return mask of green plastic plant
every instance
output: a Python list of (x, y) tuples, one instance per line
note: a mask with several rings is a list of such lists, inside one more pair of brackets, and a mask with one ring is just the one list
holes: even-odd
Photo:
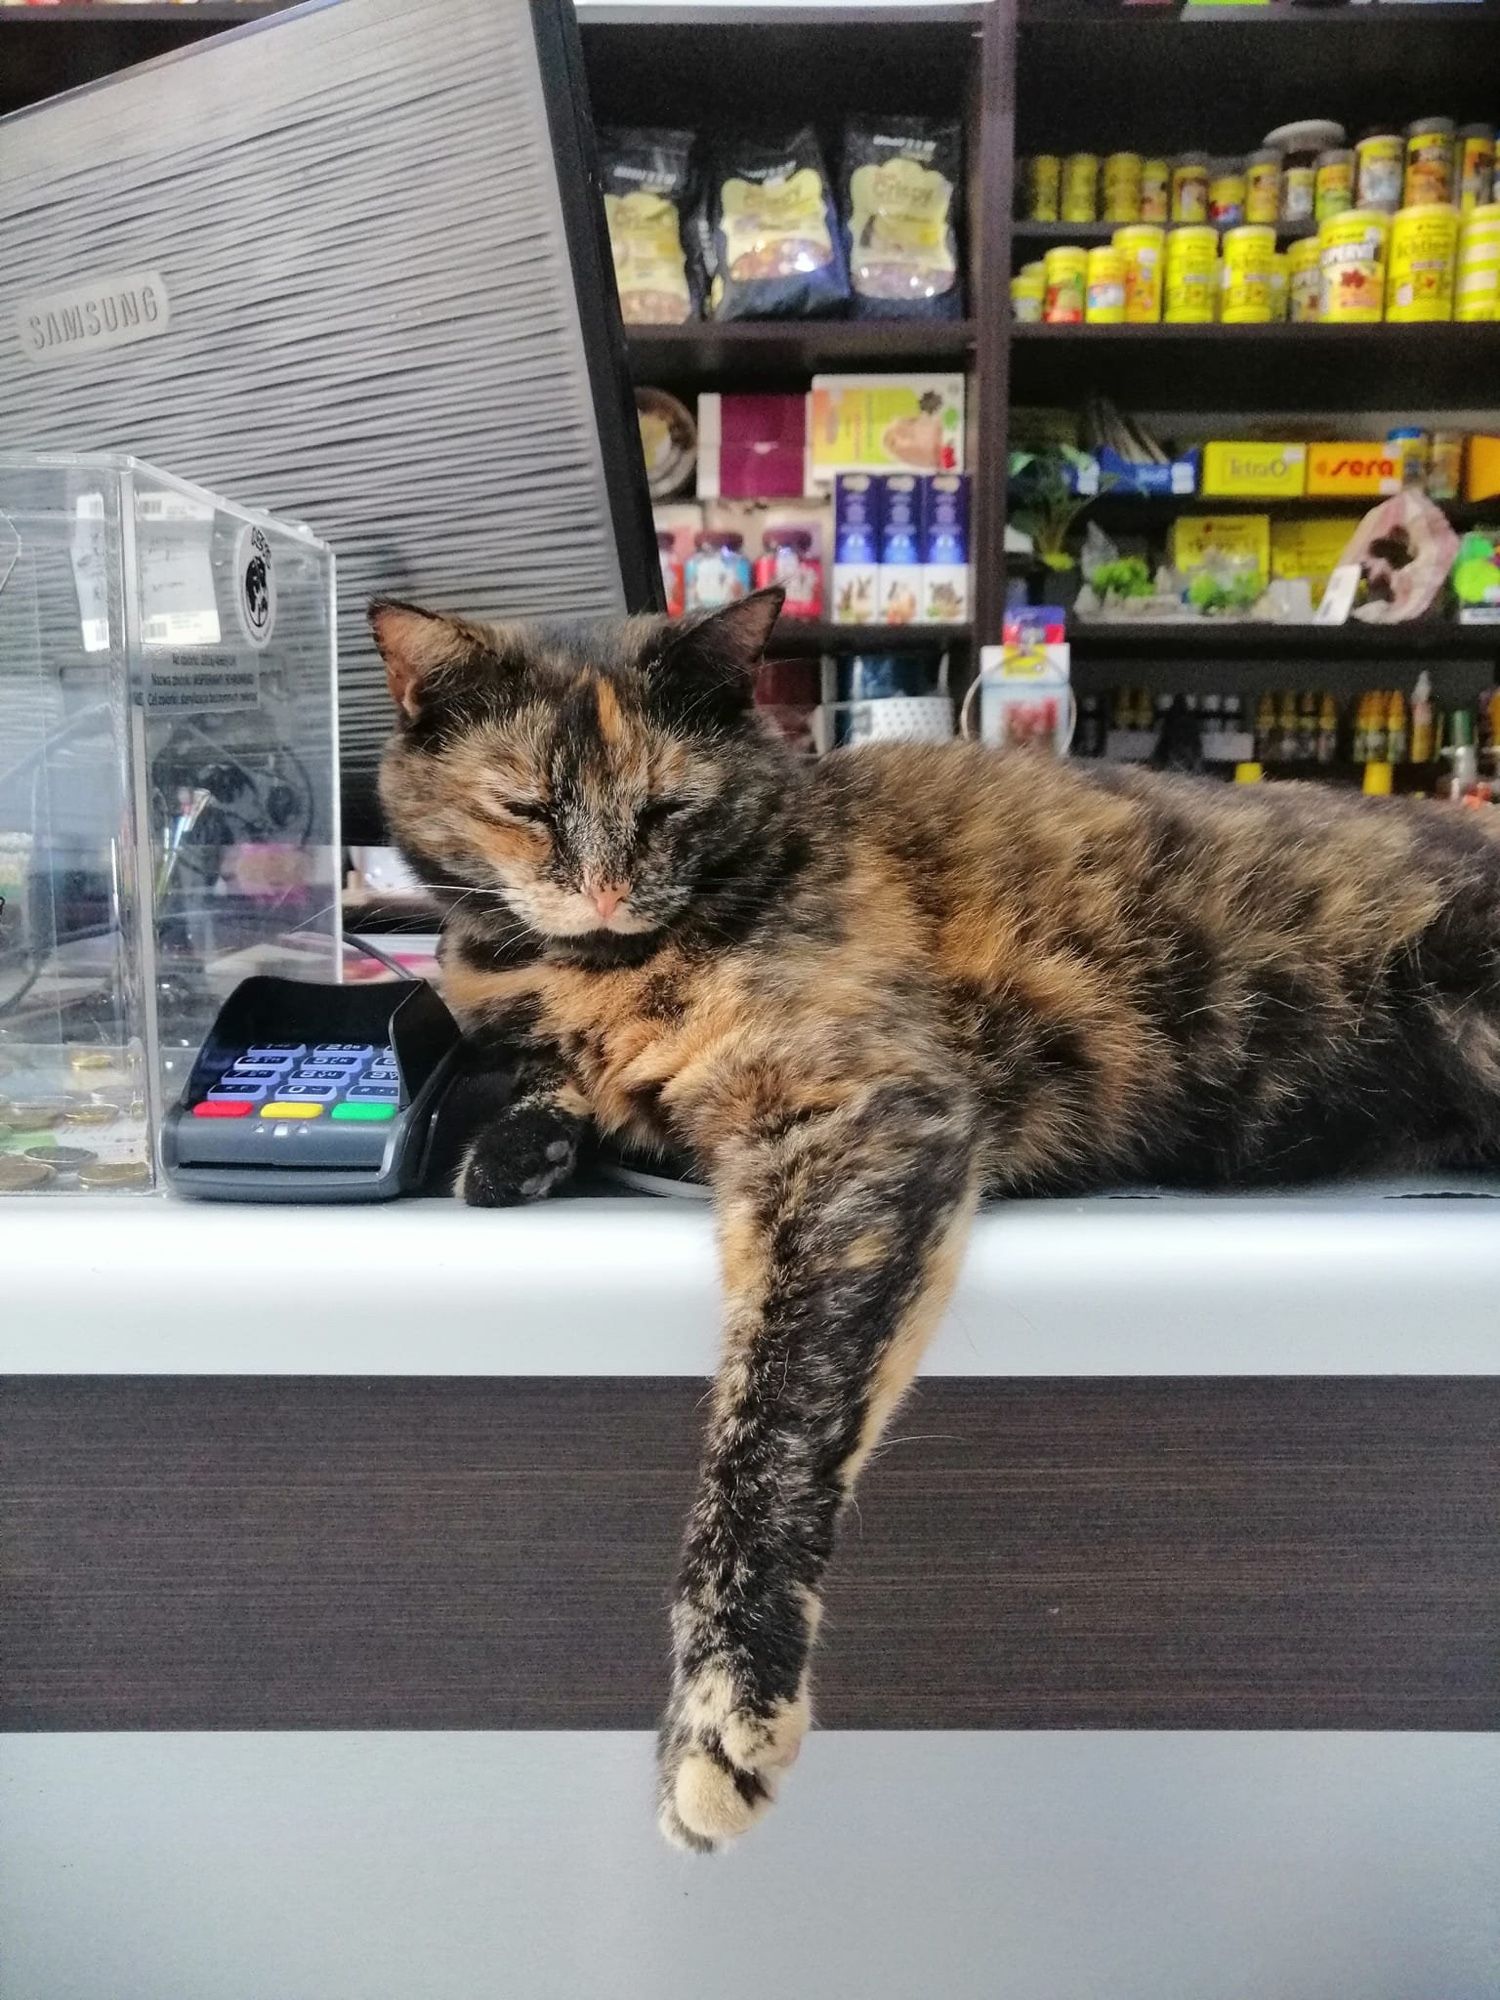
[(1077, 558), (1067, 549), (1067, 540), (1079, 518), (1088, 510), (1094, 496), (1080, 496), (1072, 489), (1076, 472), (1093, 464), (1087, 455), (1069, 446), (1058, 445), (1033, 453), (1017, 452), (1010, 455), (1010, 473), (1022, 498), (1012, 517), (1016, 525), (1031, 537), (1037, 559), (1051, 570), (1061, 572), (1076, 568)]
[(1147, 564), (1141, 557), (1129, 556), (1099, 565), (1088, 579), (1100, 598), (1110, 596), (1124, 599), (1149, 597), (1153, 589), (1152, 575)]

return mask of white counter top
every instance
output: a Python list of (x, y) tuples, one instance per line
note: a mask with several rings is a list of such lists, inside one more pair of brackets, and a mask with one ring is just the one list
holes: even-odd
[[(437, 1199), (370, 1207), (245, 1207), (144, 1197), (0, 1198), (0, 1374), (707, 1375), (717, 1352), (712, 1215), (701, 1205), (604, 1194), (557, 1200), (530, 1209), (482, 1212)], [(952, 1311), (927, 1359), (925, 1373), (961, 1376), (1500, 1374), (1500, 1185), (1447, 1181), (1491, 1198), (1412, 1199), (1369, 1188), (1265, 1199), (1140, 1198), (1010, 1205), (980, 1217)]]

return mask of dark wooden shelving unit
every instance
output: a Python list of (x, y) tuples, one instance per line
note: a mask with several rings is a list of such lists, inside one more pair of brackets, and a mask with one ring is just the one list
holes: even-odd
[[(959, 322), (799, 321), (630, 329), (627, 345), (632, 377), (690, 395), (702, 386), (795, 387), (820, 370), (964, 369), (970, 378), (975, 614), (972, 629), (897, 628), (902, 645), (996, 641), (1004, 606), (1007, 437), (1011, 405), (1077, 407), (1093, 392), (1155, 417), (1158, 430), (1236, 411), (1246, 430), (1262, 432), (1280, 415), (1349, 413), (1354, 436), (1360, 412), (1469, 410), (1500, 393), (1500, 326), (1018, 328), (1009, 324), (1006, 284), (1015, 265), (1057, 241), (1103, 242), (1113, 227), (1014, 222), (1016, 156), (1039, 150), (1250, 151), (1268, 128), (1296, 116), (1335, 116), (1353, 132), (1438, 110), (1461, 121), (1492, 116), (1500, 58), (1500, 0), (1376, 0), (1362, 6), (1119, 4), (1119, 0), (960, 0), (695, 6), (675, 0), (582, 1), (578, 8), (589, 87), (599, 121), (715, 128), (814, 121), (830, 138), (851, 109), (963, 115), (969, 144), (965, 212), (969, 318)], [(111, 69), (280, 12), (280, 0), (201, 0), (196, 6), (66, 0), (57, 7), (0, 8), (0, 109), (88, 81)], [(1142, 501), (1104, 493), (1093, 506), (1112, 529), (1151, 532), (1177, 511), (1359, 512), (1356, 502)], [(787, 648), (891, 647), (890, 628), (805, 627), (787, 635)], [(1325, 633), (1310, 642), (1356, 673), (1402, 642), (1384, 633), (1349, 644)], [(1481, 660), (1490, 642), (1470, 630), (1447, 628), (1409, 643), (1448, 646), (1453, 659)], [(1273, 627), (1221, 642), (1252, 666), (1289, 636)], [(1197, 633), (1129, 638), (1180, 664)], [(1091, 672), (1108, 639), (1080, 631), (1079, 656)], [(1457, 526), (1500, 516), (1500, 505), (1452, 509)]]
[(1500, 660), (1500, 626), (1466, 626), (1447, 619), (1414, 620), (1404, 625), (1376, 625), (1353, 621), (1341, 626), (1277, 625), (1249, 620), (1097, 622), (1074, 620), (1069, 633), (1075, 652), (1123, 658), (1136, 653), (1154, 657), (1233, 659), (1292, 657), (1311, 660), (1420, 660), (1436, 658)]
[(1020, 403), (1077, 405), (1086, 389), (1105, 393), (1126, 410), (1243, 411), (1257, 422), (1267, 412), (1471, 408), (1500, 377), (1500, 324), (1449, 324), (1185, 326), (1181, 325), (1068, 326), (1025, 324), (1012, 327), (1014, 400)]
[(969, 647), (974, 632), (970, 624), (888, 624), (856, 625), (784, 619), (777, 627), (772, 651), (776, 656), (791, 658), (836, 653), (937, 652)]
[[(1100, 222), (1088, 224), (1058, 222), (1050, 223), (1018, 219), (1012, 223), (1012, 239), (1017, 244), (1033, 244), (1044, 250), (1053, 246), (1070, 244), (1085, 247), (1111, 244), (1117, 230), (1125, 225), (1114, 222)], [(1315, 229), (1303, 226), (1288, 226), (1277, 229), (1278, 244), (1282, 247), (1316, 233)]]
[(698, 322), (658, 328), (630, 327), (626, 341), (634, 379), (663, 386), (791, 382), (802, 385), (811, 374), (832, 370), (965, 368), (971, 364), (977, 337), (973, 321), (903, 323), (874, 320), (790, 320), (765, 322)]

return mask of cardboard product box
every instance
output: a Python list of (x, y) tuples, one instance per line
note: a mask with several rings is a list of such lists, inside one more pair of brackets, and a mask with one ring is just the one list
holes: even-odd
[(1069, 467), (1069, 486), (1081, 496), (1107, 494), (1117, 497), (1193, 497), (1199, 490), (1202, 454), (1191, 450), (1165, 463), (1143, 463), (1126, 459), (1110, 447), (1104, 446), (1090, 456), (1087, 465)]
[(815, 376), (809, 400), (810, 471), (814, 480), (827, 481), (846, 471), (876, 473), (963, 471), (965, 382), (963, 375), (880, 374)]
[(1227, 556), (1252, 558), (1263, 583), (1270, 578), (1271, 525), (1269, 515), (1182, 515), (1173, 524), (1170, 547), (1171, 559), (1176, 568), (1185, 571), (1200, 567), (1211, 550)]
[(1331, 573), (1352, 537), (1358, 522), (1350, 518), (1333, 516), (1273, 521), (1271, 531), (1270, 561), (1272, 578), (1289, 580), (1306, 579), (1314, 604), (1320, 600)]
[(923, 514), (921, 547), (922, 583), (921, 619), (934, 623), (960, 623), (970, 618), (969, 521), (970, 477), (967, 473), (935, 474), (922, 481)]
[(1403, 482), (1403, 462), (1400, 446), (1369, 439), (1315, 444), (1308, 447), (1306, 493), (1315, 497), (1380, 497), (1399, 493)]
[(1465, 486), (1465, 498), (1473, 503), (1500, 496), (1500, 437), (1472, 433), (1467, 440)]
[(807, 397), (802, 394), (703, 393), (698, 398), (697, 490), (700, 498), (799, 498), (808, 490), (810, 474), (807, 447)]
[(1284, 498), (1304, 495), (1309, 447), (1295, 442), (1211, 441), (1202, 446), (1200, 492), (1204, 498)]
[(878, 622), (894, 625), (915, 624), (921, 613), (922, 583), (921, 549), (923, 504), (922, 481), (915, 473), (886, 474), (882, 482), (883, 500), (879, 544)]
[(833, 620), (840, 624), (871, 624), (877, 621), (883, 482), (876, 476), (866, 473), (839, 474), (834, 483), (833, 524)]

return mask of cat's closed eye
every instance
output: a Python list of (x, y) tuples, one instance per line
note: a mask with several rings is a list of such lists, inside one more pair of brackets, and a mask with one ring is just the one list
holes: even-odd
[(640, 809), (637, 816), (637, 826), (642, 830), (648, 830), (685, 811), (691, 802), (686, 799), (663, 797), (648, 801)]
[(497, 826), (507, 826), (519, 821), (544, 827), (550, 826), (553, 818), (552, 807), (540, 801), (519, 799), (498, 799), (487, 805), (480, 805), (475, 808), (482, 818)]

